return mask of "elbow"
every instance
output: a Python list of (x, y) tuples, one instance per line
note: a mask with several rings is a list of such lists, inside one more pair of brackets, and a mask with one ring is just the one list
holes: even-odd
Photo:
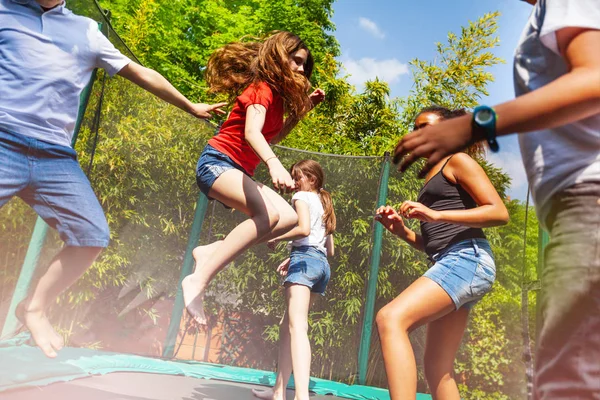
[(510, 217), (508, 211), (503, 206), (503, 209), (499, 211), (494, 219), (495, 221), (494, 226), (503, 226), (509, 223)]
[(310, 227), (300, 227), (298, 234), (305, 238), (306, 236), (307, 238), (310, 234)]
[(505, 216), (502, 220), (502, 225), (506, 225), (510, 221), (510, 217), (507, 211), (505, 215)]
[(261, 135), (261, 132), (256, 130), (255, 128), (248, 128), (244, 130), (244, 136), (247, 141), (250, 140), (251, 140), (259, 135)]
[(507, 209), (506, 208), (503, 203), (500, 215), (500, 225), (504, 225), (508, 224), (509, 220), (510, 220), (510, 216)]

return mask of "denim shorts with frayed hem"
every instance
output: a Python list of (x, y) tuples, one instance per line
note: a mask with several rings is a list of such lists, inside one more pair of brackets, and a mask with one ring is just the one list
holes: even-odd
[(207, 195), (214, 183), (220, 175), (229, 170), (236, 169), (249, 176), (245, 170), (228, 156), (220, 151), (209, 145), (206, 145), (199, 158), (196, 169), (196, 181), (202, 193), (204, 193), (209, 199), (213, 199)]
[(451, 298), (457, 310), (462, 307), (470, 309), (491, 289), (496, 277), (496, 269), (492, 251), (487, 239), (468, 239), (449, 246), (442, 252), (433, 256), (435, 263), (424, 275), (442, 287)]
[(330, 267), (325, 253), (313, 246), (300, 246), (296, 247), (292, 247), (290, 258), (290, 264), (287, 275), (283, 284), (297, 284), (306, 286), (314, 293), (324, 295), (328, 283), (330, 279)]
[(107, 247), (109, 242), (109, 228), (101, 206), (98, 201), (89, 181), (81, 169), (73, 148), (38, 140), (27, 136), (0, 130), (0, 208), (14, 196), (18, 196), (34, 209), (47, 224), (58, 231), (60, 237), (67, 246), (88, 247)]

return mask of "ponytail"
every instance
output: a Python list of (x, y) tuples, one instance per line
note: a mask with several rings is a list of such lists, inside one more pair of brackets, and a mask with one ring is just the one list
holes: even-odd
[(324, 210), (323, 221), (325, 225), (326, 235), (332, 234), (336, 229), (336, 218), (330, 193), (324, 189), (320, 188), (319, 192), (322, 205)]

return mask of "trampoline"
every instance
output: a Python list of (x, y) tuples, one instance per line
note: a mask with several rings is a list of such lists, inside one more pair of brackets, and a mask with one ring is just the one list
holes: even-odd
[[(56, 359), (49, 359), (37, 348), (26, 344), (29, 339), (28, 334), (21, 334), (13, 339), (0, 342), (0, 391), (2, 399), (13, 400), (42, 399), (73, 400), (77, 399), (96, 400), (165, 400), (169, 399), (196, 400), (227, 400), (253, 398), (252, 388), (265, 389), (274, 385), (275, 374), (271, 372), (199, 362), (168, 361), (154, 358), (77, 348), (64, 348)], [(357, 385), (349, 385), (320, 379), (310, 378), (311, 399), (389, 399), (387, 390)], [(293, 391), (288, 389), (288, 396), (293, 396)], [(421, 396), (417, 399), (426, 399), (430, 396)]]

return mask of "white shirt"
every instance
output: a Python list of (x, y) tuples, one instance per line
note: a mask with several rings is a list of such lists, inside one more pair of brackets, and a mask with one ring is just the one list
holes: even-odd
[[(540, 223), (544, 225), (551, 207), (551, 200), (553, 195), (577, 183), (592, 182), (600, 182), (600, 114), (560, 127), (519, 135), (520, 148)], [(516, 50), (514, 68), (516, 96), (525, 94), (550, 83), (568, 72), (568, 67), (557, 46), (556, 31), (568, 27), (574, 27), (600, 29), (600, 0), (538, 0)]]
[(292, 203), (294, 206), (296, 201), (303, 201), (308, 205), (310, 217), (310, 234), (306, 237), (292, 241), (292, 247), (305, 246), (313, 246), (326, 253), (325, 243), (326, 237), (326, 228), (323, 219), (324, 211), (320, 197), (317, 193), (305, 191), (297, 191), (292, 198)]
[(120, 53), (99, 30), (97, 22), (85, 17), (76, 15), (62, 5), (45, 12), (35, 0), (0, 0), (0, 129), (56, 144), (70, 146), (80, 104), (80, 94), (88, 83), (95, 68), (103, 68), (112, 76), (129, 63), (130, 59)]

